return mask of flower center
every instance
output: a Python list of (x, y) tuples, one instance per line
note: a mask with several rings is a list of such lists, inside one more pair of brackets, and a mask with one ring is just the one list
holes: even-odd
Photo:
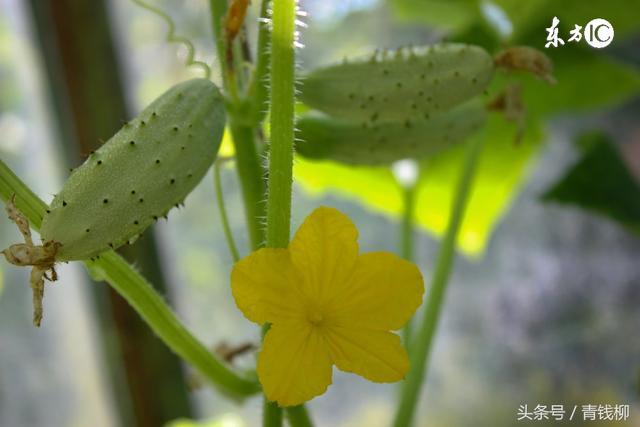
[(319, 310), (313, 310), (307, 316), (308, 320), (312, 325), (317, 326), (318, 326), (323, 322), (324, 318), (322, 314)]

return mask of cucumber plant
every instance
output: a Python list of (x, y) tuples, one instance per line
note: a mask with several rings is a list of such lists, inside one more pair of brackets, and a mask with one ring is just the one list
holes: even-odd
[[(177, 85), (153, 102), (75, 170), (47, 208), (41, 226), (42, 245), (33, 244), (27, 217), (15, 207), (15, 198), (6, 205), (10, 218), (16, 223), (26, 241), (1, 251), (11, 264), (33, 267), (30, 280), (34, 298), (34, 324), (41, 324), (44, 280), (56, 281), (55, 262), (92, 259), (116, 290), (123, 294), (164, 341), (216, 384), (245, 396), (258, 389), (226, 368), (205, 347), (192, 337), (136, 271), (122, 261), (114, 261), (115, 254), (99, 255), (133, 240), (151, 224), (183, 201), (215, 160), (228, 114), (253, 251), (264, 242), (271, 248), (286, 248), (290, 240), (295, 88), (296, 24), (299, 11), (295, 0), (262, 0), (256, 67), (244, 67), (243, 60), (249, 57), (243, 27), (248, 0), (210, 1), (217, 55), (226, 97), (207, 79), (195, 79)], [(515, 111), (511, 117), (522, 121), (518, 102), (508, 95), (488, 106), (479, 96), (486, 91), (497, 68), (533, 71), (549, 81), (551, 63), (539, 52), (522, 47), (502, 53), (496, 60), (483, 48), (459, 43), (443, 43), (432, 46), (378, 51), (367, 57), (313, 70), (300, 77), (299, 99), (313, 110), (298, 120), (299, 153), (313, 159), (328, 159), (349, 164), (387, 164), (403, 158), (421, 158), (435, 153), (463, 140), (485, 123), (488, 109)], [(482, 146), (478, 137), (468, 152), (457, 189), (434, 286), (443, 295), (452, 261), (455, 242)], [(408, 374), (400, 404), (399, 426), (409, 425), (425, 369), (425, 357), (433, 333), (423, 321), (412, 357), (412, 370)], [(165, 19), (169, 25), (168, 40), (187, 46), (187, 63), (200, 66), (209, 78), (209, 65), (194, 60), (193, 43), (174, 34), (175, 26), (166, 14), (143, 0), (132, 0)], [(270, 117), (269, 172), (259, 160), (265, 118)], [(272, 402), (265, 401), (264, 427), (280, 426), (282, 419), (280, 409)], [(287, 409), (291, 425), (311, 425), (303, 405)], [(440, 302), (429, 297), (428, 318), (437, 319)], [(406, 205), (407, 230), (411, 232), (411, 202)], [(269, 116), (263, 109), (269, 91)], [(36, 196), (21, 194), (17, 202)], [(10, 181), (0, 179), (0, 191)], [(262, 180), (268, 174), (268, 186)], [(266, 215), (266, 232), (262, 222)]]

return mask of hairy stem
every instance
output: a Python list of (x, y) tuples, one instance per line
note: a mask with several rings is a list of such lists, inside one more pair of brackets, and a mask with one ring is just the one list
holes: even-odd
[(264, 231), (261, 222), (265, 215), (265, 211), (264, 196), (266, 191), (265, 184), (263, 177), (263, 169), (260, 162), (255, 143), (255, 131), (253, 127), (233, 123), (231, 118), (230, 128), (236, 153), (236, 159), (237, 171), (242, 189), (246, 220), (251, 246), (252, 250), (256, 250), (264, 244)]
[[(85, 261), (85, 265), (92, 274), (100, 276), (125, 298), (166, 345), (187, 362), (191, 364), (214, 385), (227, 394), (238, 398), (256, 393), (261, 389), (256, 381), (242, 377), (230, 369), (215, 356), (186, 329), (171, 310), (145, 279), (131, 266), (112, 250), (102, 254), (95, 262)], [(39, 230), (45, 210), (47, 206), (16, 176), (4, 162), (0, 159), (0, 198), (6, 203), (15, 193), (17, 207), (29, 220), (34, 229)]]
[(394, 427), (408, 427), (412, 425), (415, 410), (429, 360), (430, 352), (453, 262), (457, 237), (464, 215), (481, 151), (485, 140), (484, 135), (474, 138), (468, 151), (458, 184), (450, 215), (449, 222), (438, 256), (435, 272), (432, 279), (426, 305), (416, 338), (412, 341), (410, 359), (411, 367), (402, 389), (400, 401), (394, 420)]
[(271, 52), (271, 137), (269, 157), (269, 183), (267, 205), (267, 246), (272, 247), (288, 247), (290, 230), (294, 129), (294, 108), (295, 100), (294, 77), (295, 67), (294, 60), (295, 0), (273, 0), (273, 22)]
[(268, 22), (268, 8), (271, 0), (263, 0), (261, 6), (256, 58), (256, 66), (248, 90), (247, 99), (251, 106), (249, 109), (252, 119), (256, 123), (260, 123), (266, 115), (268, 96), (268, 78), (270, 57), (269, 40), (270, 34)]
[[(295, 66), (294, 62), (295, 0), (273, 0), (271, 45), (271, 79), (271, 139), (269, 157), (269, 173), (267, 207), (267, 223), (266, 242), (268, 247), (285, 248), (289, 245), (291, 208), (294, 129), (294, 105), (295, 101), (294, 82)], [(265, 396), (263, 427), (278, 427), (282, 425), (282, 410), (274, 403), (268, 401)]]

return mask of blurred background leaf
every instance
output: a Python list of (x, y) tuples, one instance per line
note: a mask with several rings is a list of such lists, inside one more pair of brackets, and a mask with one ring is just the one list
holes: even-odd
[(408, 22), (425, 24), (426, 25), (450, 32), (459, 32), (468, 28), (478, 19), (479, 3), (477, 0), (391, 0), (394, 11), (400, 19)]
[(541, 117), (547, 119), (556, 114), (567, 113), (574, 115), (614, 106), (625, 102), (637, 95), (640, 90), (640, 72), (636, 67), (606, 56), (595, 54), (590, 51), (584, 51), (567, 49), (564, 54), (555, 56), (554, 63), (554, 74), (558, 84), (551, 85), (531, 75), (523, 73), (514, 73), (498, 72), (492, 86), (492, 91), (497, 92), (503, 88), (507, 82), (517, 80), (522, 87), (523, 99), (529, 117)]
[(564, 0), (560, 3), (552, 0), (530, 0), (525, 2), (517, 0), (494, 0), (494, 4), (502, 8), (512, 23), (514, 30), (510, 41), (530, 44), (535, 47), (542, 48), (546, 40), (545, 28), (549, 27), (554, 16), (560, 18), (560, 35), (566, 42), (570, 30), (574, 28), (574, 23), (583, 27), (593, 18), (603, 18), (608, 20), (615, 29), (615, 38), (619, 39), (638, 32), (638, 22), (640, 22), (640, 0), (630, 0), (587, 1), (579, 0)]
[(634, 232), (640, 234), (640, 187), (616, 147), (610, 139), (601, 133), (583, 134), (578, 141), (578, 145), (583, 151), (582, 157), (568, 172), (543, 195), (543, 200), (571, 205), (608, 217)]

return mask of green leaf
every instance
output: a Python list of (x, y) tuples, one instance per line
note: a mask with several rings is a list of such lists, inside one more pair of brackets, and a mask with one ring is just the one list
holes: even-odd
[[(546, 17), (548, 10), (553, 10), (553, 7), (549, 8), (549, 0), (531, 0), (525, 1), (503, 0), (494, 0), (491, 2), (497, 6), (505, 12), (506, 16), (512, 24), (512, 33), (510, 38), (517, 41), (522, 35), (529, 31), (532, 25), (536, 25), (543, 21)], [(546, 33), (543, 28), (540, 34), (541, 40), (546, 40)], [(546, 26), (550, 25), (551, 21), (549, 18), (549, 22)], [(560, 9), (557, 5), (555, 8)]]
[[(594, 0), (590, 1), (578, 0), (564, 0), (560, 2), (552, 0), (492, 0), (496, 5), (502, 8), (513, 24), (514, 30), (512, 37), (513, 41), (533, 43), (535, 47), (543, 47), (548, 33), (544, 30), (551, 25), (552, 19), (555, 15), (560, 19), (559, 30), (559, 36), (567, 41), (569, 37), (569, 31), (573, 29), (575, 24), (583, 27), (591, 20), (595, 18), (605, 18), (614, 26), (615, 38), (619, 40), (632, 34), (638, 32), (640, 19), (640, 0)], [(583, 39), (580, 43), (586, 44)]]
[(579, 140), (579, 144), (586, 149), (580, 160), (570, 169), (566, 175), (555, 184), (543, 196), (543, 200), (547, 201), (573, 205), (610, 218), (632, 231), (640, 235), (640, 187), (635, 179), (628, 169), (618, 150), (606, 136), (600, 133), (584, 134)]
[(464, 30), (473, 24), (479, 18), (477, 0), (391, 0), (391, 4), (396, 15), (401, 19), (406, 21), (422, 23), (450, 32), (456, 32)]
[[(490, 118), (485, 132), (480, 132), (489, 138), (482, 154), (466, 215), (458, 238), (458, 247), (469, 256), (482, 255), (493, 229), (510, 204), (524, 178), (528, 163), (540, 149), (539, 141), (542, 135), (538, 126), (533, 126), (519, 145), (514, 145), (515, 128), (496, 115)], [(313, 162), (298, 158), (294, 171), (296, 178), (303, 188), (313, 194), (333, 193), (355, 200), (367, 207), (395, 218), (400, 217), (402, 210), (402, 191), (388, 167), (349, 167), (330, 162)], [(430, 158), (423, 172), (418, 190), (416, 205), (416, 222), (418, 226), (436, 236), (441, 236), (445, 231), (457, 180), (467, 144), (462, 144)]]
[[(640, 19), (640, 0), (564, 0), (560, 3), (554, 0), (493, 0), (489, 3), (494, 4), (504, 11), (513, 28), (510, 40), (514, 42), (523, 43), (542, 48), (546, 40), (547, 33), (545, 29), (550, 26), (554, 15), (560, 19), (559, 36), (567, 41), (569, 37), (569, 32), (577, 24), (583, 27), (593, 18), (605, 18), (614, 26), (615, 39), (620, 40), (638, 32)], [(475, 25), (483, 24), (486, 19), (481, 12), (476, 0), (391, 0), (391, 4), (396, 15), (403, 20), (421, 23), (453, 33), (465, 31)], [(477, 43), (476, 39), (468, 42)]]
[[(547, 116), (565, 112), (578, 113), (591, 111), (620, 104), (633, 98), (640, 90), (640, 73), (637, 68), (610, 58), (587, 51), (569, 49), (560, 54), (559, 50), (553, 55), (554, 73), (558, 84), (551, 85), (529, 74), (517, 73), (517, 80), (521, 82), (524, 104), (530, 116)], [(508, 81), (514, 79), (515, 74), (502, 72), (496, 74), (490, 91), (495, 93), (502, 89)]]

